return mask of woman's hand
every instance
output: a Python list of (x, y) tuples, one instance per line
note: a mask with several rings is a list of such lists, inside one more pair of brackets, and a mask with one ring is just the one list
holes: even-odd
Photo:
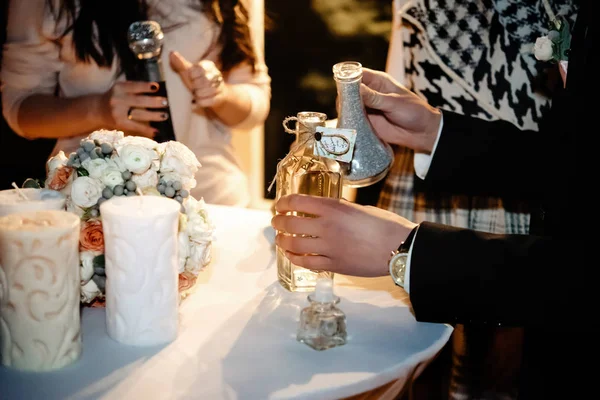
[(156, 92), (159, 88), (158, 83), (150, 82), (124, 81), (126, 82), (116, 82), (108, 92), (100, 96), (97, 101), (98, 115), (102, 121), (101, 124), (107, 128), (121, 130), (127, 133), (131, 133), (153, 138), (157, 131), (147, 123), (151, 121), (162, 121), (168, 119), (168, 114), (162, 110), (152, 110), (155, 109), (163, 109), (168, 105), (166, 97), (146, 95), (146, 93), (151, 93)]
[(197, 106), (207, 108), (217, 107), (223, 103), (226, 98), (227, 83), (225, 83), (221, 72), (212, 60), (202, 60), (195, 64), (190, 62), (177, 52), (171, 52), (170, 57), (171, 66), (181, 77), (184, 83), (193, 95), (194, 102)]
[[(343, 200), (294, 194), (280, 198), (276, 205), (277, 215), (272, 218), (272, 227), (278, 231), (276, 238), (277, 245), (286, 252), (286, 256), (296, 265), (315, 270), (323, 270), (355, 276), (383, 276), (389, 273), (388, 264), (391, 254), (406, 238), (416, 224), (396, 214), (374, 207), (357, 205)], [(313, 217), (286, 215), (293, 212), (312, 215)]]
[(437, 137), (441, 119), (441, 112), (393, 79), (389, 74), (379, 71), (363, 68), (363, 74), (361, 90), (362, 99), (367, 109), (369, 118), (378, 136), (386, 142), (405, 146), (419, 152), (430, 153)]

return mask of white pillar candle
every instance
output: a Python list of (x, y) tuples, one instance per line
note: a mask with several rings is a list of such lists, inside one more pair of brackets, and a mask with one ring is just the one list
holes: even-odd
[(39, 210), (63, 210), (65, 206), (66, 197), (60, 192), (48, 189), (27, 188), (19, 189), (27, 198), (27, 200), (23, 199), (19, 194), (16, 189), (0, 190), (0, 216), (8, 215), (12, 213)]
[(107, 329), (109, 336), (121, 343), (141, 346), (163, 344), (173, 340), (177, 337), (179, 320), (178, 267), (177, 241), (180, 204), (175, 200), (158, 196), (133, 196), (131, 197), (115, 197), (101, 204), (100, 208), (103, 224), (105, 247), (106, 289), (106, 311)]
[(78, 255), (80, 220), (75, 214), (57, 210), (44, 210), (10, 214), (0, 218), (0, 352), (3, 365), (22, 370), (35, 371), (44, 371), (57, 369), (76, 361), (81, 353), (80, 310), (80, 272)]

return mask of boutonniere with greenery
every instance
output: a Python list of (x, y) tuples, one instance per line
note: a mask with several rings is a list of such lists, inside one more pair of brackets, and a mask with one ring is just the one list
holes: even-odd
[(569, 23), (564, 17), (554, 17), (551, 22), (551, 28), (547, 34), (538, 38), (535, 43), (533, 51), (537, 60), (555, 62), (568, 61), (569, 52), (571, 41), (571, 35)]

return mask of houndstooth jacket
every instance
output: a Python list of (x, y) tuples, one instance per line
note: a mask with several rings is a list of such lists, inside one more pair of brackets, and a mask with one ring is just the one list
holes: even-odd
[[(431, 104), (442, 109), (490, 120), (500, 119), (509, 121), (521, 128), (536, 130), (543, 114), (549, 110), (551, 92), (560, 80), (556, 66), (536, 60), (532, 52), (533, 42), (548, 31), (549, 19), (541, 0), (394, 0), (394, 24), (387, 65), (387, 71)], [(528, 233), (530, 216), (527, 209), (518, 200), (476, 196), (464, 196), (445, 193), (430, 193), (421, 188), (414, 174), (412, 150), (396, 146), (395, 163), (383, 186), (377, 206), (395, 212), (416, 222), (429, 221), (496, 233)], [(574, 22), (576, 10), (572, 0), (549, 0), (555, 12)]]

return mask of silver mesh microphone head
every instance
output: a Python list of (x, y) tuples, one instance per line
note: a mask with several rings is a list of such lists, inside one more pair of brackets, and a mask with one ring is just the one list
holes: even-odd
[(154, 21), (139, 21), (131, 24), (127, 34), (129, 46), (133, 53), (140, 59), (146, 59), (156, 57), (160, 55), (164, 39), (164, 35), (160, 25)]

